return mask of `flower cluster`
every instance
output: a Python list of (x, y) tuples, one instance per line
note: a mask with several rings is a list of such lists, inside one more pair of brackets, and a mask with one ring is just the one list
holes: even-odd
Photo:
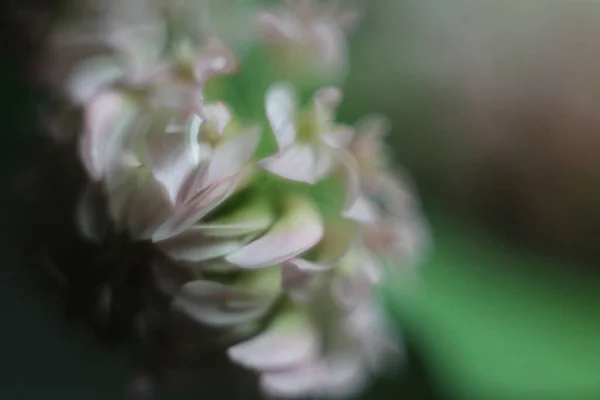
[[(82, 51), (70, 62), (61, 82), (74, 104), (83, 109), (83, 125), (78, 141), (80, 158), (90, 178), (76, 215), (82, 236), (99, 243), (116, 234), (150, 244), (156, 251), (149, 269), (156, 287), (171, 300), (170, 310), (211, 331), (217, 340), (225, 343), (230, 361), (256, 373), (266, 394), (277, 397), (328, 396), (344, 397), (360, 391), (393, 354), (399, 354), (398, 339), (378, 308), (374, 288), (385, 276), (412, 263), (424, 237), (415, 201), (406, 186), (393, 175), (381, 140), (390, 128), (383, 117), (367, 117), (354, 126), (336, 122), (336, 112), (342, 101), (342, 90), (328, 85), (316, 91), (308, 101), (302, 101), (295, 70), (287, 81), (275, 80), (259, 90), (239, 85), (245, 66), (244, 52), (227, 46), (215, 26), (221, 19), (205, 17), (194, 26), (185, 15), (194, 5), (187, 1), (130, 0), (108, 5), (94, 14), (99, 27), (91, 33), (57, 41), (74, 55), (73, 45)], [(314, 74), (322, 61), (322, 71), (343, 73), (346, 64), (345, 31), (356, 18), (353, 14), (317, 1), (291, 0), (277, 9), (246, 13), (257, 21), (253, 47), (271, 50), (257, 53), (280, 61), (286, 52), (312, 60), (306, 74)], [(241, 112), (240, 99), (258, 104), (245, 104), (253, 113)], [(205, 14), (211, 11), (206, 1), (196, 3)], [(228, 93), (245, 91), (232, 100)]]

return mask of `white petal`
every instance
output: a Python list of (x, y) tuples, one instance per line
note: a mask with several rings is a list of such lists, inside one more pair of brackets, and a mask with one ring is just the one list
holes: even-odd
[[(231, 327), (256, 321), (265, 316), (276, 300), (276, 296), (271, 293), (264, 293), (242, 290), (223, 284), (207, 281), (192, 281), (183, 286), (173, 302), (173, 307), (177, 309), (196, 321), (202, 324), (218, 328)], [(245, 307), (229, 308), (224, 307), (231, 302), (244, 302)]]
[(211, 130), (213, 130), (216, 135), (221, 136), (232, 119), (231, 111), (229, 109), (223, 102), (218, 102), (213, 104), (205, 104), (202, 108), (202, 115), (205, 122), (209, 125)]
[(201, 151), (199, 141), (199, 136), (202, 120), (197, 114), (188, 115), (183, 124), (178, 124), (176, 120), (169, 123), (166, 128), (165, 133), (170, 134), (183, 134), (187, 139), (191, 155), (196, 164), (201, 161), (200, 157)]
[(238, 237), (264, 231), (273, 223), (275, 216), (268, 201), (261, 197), (256, 197), (246, 202), (232, 213), (213, 221), (196, 225), (195, 227), (205, 235), (213, 237)]
[(331, 111), (337, 108), (341, 105), (343, 98), (343, 93), (339, 88), (335, 87), (326, 87), (319, 90), (315, 93), (313, 101), (315, 102), (315, 105), (319, 111)]
[(244, 168), (254, 154), (260, 139), (260, 131), (256, 126), (240, 133), (231, 139), (221, 144), (215, 149), (209, 164), (207, 174), (204, 179), (203, 186), (208, 186), (237, 174)]
[(173, 212), (173, 207), (166, 196), (162, 187), (152, 177), (148, 176), (139, 178), (128, 200), (127, 212), (127, 223), (131, 236), (136, 239), (148, 239), (160, 225), (166, 221)]
[(287, 262), (285, 262), (282, 268), (282, 287), (286, 294), (297, 304), (307, 303), (314, 299), (315, 290), (318, 288), (318, 281), (315, 272), (322, 271), (326, 268), (301, 259), (294, 259)]
[(296, 144), (287, 148), (280, 153), (262, 160), (258, 164), (266, 170), (274, 174), (290, 180), (309, 183), (314, 183), (317, 178), (317, 167), (319, 166), (317, 156), (314, 149), (308, 145), (302, 145)]
[[(130, 199), (134, 194), (138, 179), (139, 168), (119, 168), (118, 172), (113, 169), (115, 177), (107, 178), (104, 182), (108, 201), (108, 207), (111, 219), (120, 227), (126, 227), (125, 225)], [(112, 171), (109, 177), (114, 174), (113, 173)]]
[(170, 65), (167, 63), (160, 63), (138, 70), (128, 71), (122, 79), (128, 85), (142, 89), (143, 88), (161, 81), (166, 80), (171, 72)]
[(379, 212), (377, 211), (377, 207), (364, 196), (361, 195), (356, 198), (350, 204), (344, 211), (343, 216), (350, 219), (361, 222), (368, 223), (376, 221), (379, 217)]
[(156, 107), (165, 107), (178, 110), (189, 110), (198, 111), (203, 101), (203, 94), (202, 89), (192, 84), (177, 82), (173, 82), (173, 80), (167, 80), (164, 82), (155, 83), (156, 86), (151, 94), (150, 101), (151, 104)]
[(222, 43), (212, 37), (205, 46), (203, 50), (194, 62), (194, 75), (198, 83), (202, 85), (208, 80), (215, 75), (220, 75), (232, 73), (237, 69), (238, 63), (232, 51)]
[(258, 372), (265, 370), (276, 370), (282, 368), (290, 368), (303, 364), (317, 355), (320, 347), (318, 333), (313, 327), (313, 323), (309, 314), (303, 308), (285, 307), (274, 317), (267, 329), (261, 335), (238, 344), (228, 349), (228, 355), (231, 360), (245, 367)]
[(146, 144), (145, 162), (152, 172), (157, 181), (163, 185), (172, 203), (175, 204), (177, 198), (180, 190), (183, 184), (195, 168), (199, 155), (198, 145), (199, 119), (197, 116), (192, 116), (188, 124), (186, 132), (165, 132), (166, 127), (162, 127), (162, 123), (158, 128), (159, 131), (149, 135), (146, 140)]
[(349, 398), (356, 395), (362, 391), (367, 383), (369, 376), (363, 365), (360, 355), (352, 353), (357, 349), (353, 349), (342, 355), (338, 359), (328, 360), (327, 367), (325, 370), (326, 373), (321, 376), (322, 388), (322, 394), (329, 397), (334, 397), (342, 399)]
[(261, 375), (260, 384), (262, 391), (269, 397), (285, 399), (295, 399), (313, 396), (320, 392), (320, 381), (323, 374), (323, 365), (313, 362), (297, 368), (289, 370), (285, 370), (278, 372), (272, 372)]
[(180, 189), (177, 200), (177, 204), (188, 204), (200, 193), (203, 183), (208, 172), (208, 163), (205, 162), (200, 164), (188, 177), (183, 183)]
[(315, 42), (316, 57), (319, 57), (319, 61), (324, 65), (339, 68), (345, 67), (347, 60), (346, 38), (344, 32), (337, 26), (330, 24), (320, 23), (322, 24), (317, 24), (312, 27), (312, 33), (317, 39)]
[(327, 269), (330, 267), (327, 265), (321, 264), (317, 262), (313, 262), (305, 260), (301, 258), (294, 258), (286, 261), (285, 265), (290, 265), (301, 271), (322, 271)]
[(244, 175), (240, 174), (227, 179), (204, 190), (186, 204), (181, 204), (177, 205), (174, 215), (159, 228), (152, 237), (153, 242), (163, 240), (179, 233), (190, 227), (228, 198), (235, 190), (241, 182)]
[(344, 168), (344, 172), (346, 180), (346, 198), (342, 213), (344, 217), (360, 222), (373, 222), (377, 217), (375, 209), (361, 193), (359, 170), (358, 164), (352, 154), (341, 150), (335, 153), (336, 157), (341, 163)]
[(159, 59), (164, 49), (167, 39), (167, 28), (164, 21), (152, 20), (141, 23), (134, 23), (131, 27), (116, 30), (110, 35), (109, 40), (127, 62), (128, 69), (134, 71), (142, 70), (156, 63)]
[(371, 142), (381, 142), (383, 139), (389, 132), (391, 128), (391, 123), (387, 117), (375, 114), (364, 117), (357, 123), (357, 129), (359, 133), (357, 140), (365, 140)]
[(226, 257), (227, 261), (245, 268), (260, 268), (274, 265), (292, 258), (316, 245), (323, 235), (324, 228), (321, 217), (310, 200), (299, 197), (288, 200), (284, 213), (281, 217), (266, 234), (238, 251)]
[(123, 75), (124, 71), (123, 66), (118, 63), (116, 57), (104, 56), (106, 57), (96, 57), (86, 60), (81, 61), (69, 77), (67, 84), (67, 91), (74, 102), (78, 104), (83, 104), (89, 100), (100, 91), (111, 84)]
[(354, 137), (355, 133), (354, 127), (342, 125), (337, 125), (330, 130), (330, 131), (323, 134), (322, 137), (323, 141), (328, 145), (335, 148), (342, 148), (348, 146), (352, 141)]
[(333, 280), (331, 288), (334, 297), (345, 310), (350, 310), (370, 298), (372, 284), (364, 272), (359, 270), (360, 271), (354, 271), (347, 274), (338, 276)]
[(84, 131), (79, 146), (80, 155), (89, 175), (94, 179), (100, 179), (113, 158), (118, 157), (120, 152), (124, 150), (121, 145), (123, 137), (127, 135), (135, 116), (135, 105), (124, 95), (116, 91), (106, 91), (98, 94), (89, 102), (84, 111)]
[(228, 356), (234, 362), (246, 368), (262, 371), (276, 370), (289, 367), (300, 364), (315, 354), (318, 350), (319, 345), (317, 336), (312, 332), (307, 330), (289, 331), (282, 329), (278, 331), (268, 331), (247, 341), (243, 342), (228, 349)]
[(262, 390), (268, 395), (273, 397), (295, 399), (309, 397), (344, 399), (352, 398), (363, 390), (367, 382), (368, 376), (361, 362), (360, 356), (355, 354), (350, 354), (338, 360), (327, 358), (317, 359), (293, 369), (265, 373), (261, 377), (260, 382)]
[(295, 92), (292, 86), (286, 83), (278, 83), (271, 86), (266, 94), (265, 103), (266, 115), (279, 147), (280, 151), (291, 145), (295, 140), (297, 134), (296, 127), (296, 104)]
[(94, 241), (100, 241), (107, 230), (109, 225), (108, 216), (103, 208), (103, 204), (99, 189), (90, 184), (86, 188), (78, 203), (76, 214), (76, 219), (80, 234), (86, 239)]
[(302, 29), (294, 18), (291, 18), (290, 15), (281, 15), (266, 11), (263, 11), (258, 14), (257, 20), (259, 29), (261, 34), (270, 40), (276, 42), (282, 42), (294, 40), (297, 40), (302, 37)]
[(208, 260), (224, 256), (243, 247), (244, 243), (241, 239), (237, 240), (216, 239), (205, 236), (201, 229), (193, 227), (177, 235), (163, 241), (157, 242), (157, 246), (167, 255), (171, 258), (178, 261), (199, 262)]
[(316, 180), (319, 180), (329, 175), (335, 165), (335, 158), (331, 150), (323, 145), (315, 147), (316, 160), (315, 171)]

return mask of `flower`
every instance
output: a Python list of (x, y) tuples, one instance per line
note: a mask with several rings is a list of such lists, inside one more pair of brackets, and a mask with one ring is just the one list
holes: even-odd
[(311, 106), (300, 113), (297, 109), (297, 103), (295, 91), (290, 84), (282, 83), (275, 83), (268, 91), (266, 97), (266, 115), (277, 142), (278, 148), (277, 154), (262, 161), (263, 168), (284, 178), (302, 182), (313, 183), (325, 176), (330, 172), (334, 165), (336, 149), (342, 147), (351, 140), (353, 133), (353, 128), (334, 122), (334, 111), (341, 102), (342, 94), (339, 89), (331, 87), (321, 89), (314, 95)]
[(350, 149), (356, 160), (357, 177), (354, 177), (354, 182), (360, 182), (356, 191), (362, 193), (355, 197), (350, 213), (361, 215), (365, 224), (364, 236), (365, 243), (370, 250), (381, 256), (390, 256), (394, 265), (416, 264), (419, 260), (418, 256), (429, 241), (417, 201), (414, 195), (415, 189), (409, 185), (407, 174), (402, 175), (395, 173), (387, 152), (383, 140), (390, 130), (390, 123), (384, 116), (372, 115), (361, 119), (357, 124), (357, 133), (350, 145)]
[[(83, 17), (74, 22), (69, 18), (51, 37), (50, 69), (46, 73), (50, 80), (62, 85), (73, 103), (83, 105), (101, 90), (117, 83), (143, 87), (153, 80), (164, 79), (165, 75), (184, 72), (198, 80), (198, 84), (203, 84), (211, 71), (230, 71), (236, 69), (235, 58), (229, 48), (221, 43), (205, 23), (202, 28), (202, 35), (193, 32), (194, 25), (181, 22), (186, 9), (179, 3), (164, 2), (160, 0), (135, 0), (131, 1), (109, 1), (99, 11), (83, 6)], [(193, 12), (208, 11), (203, 2), (198, 2)], [(201, 55), (196, 52), (201, 43), (203, 50)], [(187, 9), (192, 3), (186, 2)]]
[[(343, 397), (360, 392), (390, 359), (401, 354), (397, 334), (388, 323), (375, 299), (375, 288), (390, 271), (383, 264), (403, 266), (420, 245), (417, 233), (422, 225), (415, 203), (398, 196), (408, 189), (395, 180), (381, 142), (387, 126), (382, 119), (366, 119), (355, 127), (336, 121), (336, 111), (343, 99), (341, 89), (325, 84), (305, 104), (299, 100), (301, 90), (292, 81), (271, 80), (256, 94), (245, 84), (244, 63), (212, 29), (202, 39), (203, 26), (193, 27), (194, 4), (186, 0), (166, 5), (159, 0), (140, 3), (159, 40), (148, 44), (143, 24), (131, 23), (132, 42), (111, 7), (100, 13), (109, 23), (86, 44), (109, 43), (112, 74), (102, 74), (94, 48), (90, 49), (92, 68), (67, 79), (66, 88), (83, 111), (83, 126), (78, 138), (80, 159), (89, 178), (75, 213), (81, 235), (101, 248), (106, 244), (133, 243), (146, 251), (135, 271), (148, 274), (135, 292), (142, 309), (134, 317), (141, 333), (150, 331), (146, 315), (178, 316), (207, 334), (197, 340), (224, 347), (231, 362), (255, 373), (266, 395), (288, 398), (303, 396)], [(336, 69), (345, 63), (344, 29), (350, 25), (350, 14), (336, 7), (322, 9), (313, 1), (288, 1), (288, 11), (263, 12), (262, 26), (284, 49), (305, 57), (304, 50), (327, 53), (323, 61)], [(239, 112), (245, 100), (264, 104), (259, 113), (251, 115), (255, 107)], [(110, 283), (102, 283), (100, 301), (112, 302)], [(157, 306), (156, 296), (167, 300), (168, 307)], [(165, 40), (161, 26), (173, 29)], [(174, 21), (186, 22), (171, 28)]]
[(53, 83), (61, 85), (75, 104), (82, 104), (96, 93), (101, 88), (123, 78), (136, 80), (146, 75), (159, 64), (166, 49), (168, 37), (168, 27), (166, 21), (162, 18), (154, 0), (119, 1), (110, 0), (101, 5), (91, 1), (82, 2), (73, 6), (71, 10), (78, 18), (65, 18), (53, 32), (49, 39), (48, 70), (42, 73)]
[[(272, 395), (291, 397), (302, 395), (339, 395), (360, 390), (387, 359), (391, 349), (398, 351), (394, 338), (373, 301), (372, 290), (384, 274), (377, 261), (377, 248), (360, 239), (368, 226), (344, 214), (347, 183), (334, 167), (337, 151), (354, 162), (337, 164), (345, 168), (359, 165), (350, 151), (354, 131), (333, 121), (332, 108), (339, 103), (340, 91), (325, 88), (317, 93), (308, 108), (298, 114), (289, 86), (277, 83), (266, 93), (266, 117), (278, 144), (278, 153), (265, 159), (255, 158), (262, 131), (255, 127), (242, 127), (224, 103), (204, 103), (178, 108), (141, 100), (128, 92), (104, 91), (90, 102), (80, 152), (93, 180), (102, 186), (110, 219), (116, 228), (127, 232), (132, 239), (150, 241), (161, 255), (154, 265), (154, 279), (163, 292), (172, 298), (172, 309), (198, 324), (217, 331), (222, 340), (234, 345), (227, 351), (232, 361), (259, 373), (262, 389)], [(307, 157), (298, 157), (292, 167), (281, 155), (297, 148), (306, 149)], [(98, 218), (88, 211), (81, 220), (89, 228)], [(265, 356), (264, 347), (283, 349)], [(326, 159), (327, 168), (317, 168), (318, 160)], [(381, 209), (382, 220), (392, 216)], [(181, 279), (176, 270), (186, 271)], [(349, 171), (360, 177), (359, 170)]]
[(258, 16), (258, 24), (260, 32), (266, 40), (274, 45), (280, 60), (286, 68), (292, 70), (308, 68), (311, 74), (328, 76), (343, 76), (346, 71), (348, 62), (347, 58), (346, 35), (356, 23), (359, 15), (356, 10), (342, 7), (339, 1), (334, 1), (326, 3), (313, 0), (288, 0), (286, 6), (263, 11)]
[(299, 305), (290, 306), (280, 313), (268, 329), (259, 335), (230, 348), (228, 354), (235, 362), (260, 373), (261, 388), (269, 395), (281, 398), (294, 398), (315, 396), (345, 398), (363, 390), (371, 376), (379, 372), (394, 355), (398, 356), (399, 348), (385, 321), (379, 313), (378, 307), (372, 303), (372, 289), (376, 280), (368, 274), (372, 260), (365, 254), (353, 249), (340, 261), (340, 265), (329, 274), (315, 277), (318, 281), (310, 300)]

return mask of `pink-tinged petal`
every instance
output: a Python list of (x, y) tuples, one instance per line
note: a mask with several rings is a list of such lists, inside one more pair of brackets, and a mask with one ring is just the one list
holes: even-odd
[(294, 143), (297, 134), (296, 119), (296, 113), (297, 103), (295, 91), (291, 85), (287, 83), (278, 83), (271, 86), (267, 92), (265, 99), (265, 103), (266, 115), (277, 142), (280, 151), (287, 148)]
[(354, 247), (341, 261), (336, 269), (337, 276), (332, 280), (331, 291), (333, 296), (346, 311), (354, 309), (364, 303), (369, 301), (372, 297), (374, 286), (380, 282), (382, 270), (379, 261), (369, 252), (362, 247)]
[(287, 14), (264, 11), (258, 14), (257, 18), (258, 28), (261, 35), (274, 42), (296, 41), (302, 37), (302, 29), (294, 18)]
[(313, 99), (315, 106), (320, 110), (334, 110), (338, 108), (341, 104), (343, 99), (343, 93), (339, 88), (335, 87), (326, 87), (321, 89), (316, 92)]
[(346, 274), (337, 276), (332, 282), (331, 290), (333, 296), (345, 310), (350, 310), (370, 298), (371, 292), (372, 284), (366, 275), (359, 268), (361, 267), (356, 267), (357, 271), (353, 271)]
[(274, 371), (291, 367), (300, 364), (311, 357), (319, 350), (318, 336), (309, 330), (289, 331), (282, 329), (278, 331), (269, 330), (247, 341), (243, 342), (228, 349), (228, 356), (235, 363), (249, 369), (261, 371)]
[(349, 398), (358, 394), (364, 389), (368, 381), (369, 377), (368, 371), (366, 371), (360, 354), (356, 354), (357, 350), (353, 348), (347, 350), (343, 353), (328, 360), (324, 369), (325, 373), (321, 376), (322, 388), (322, 394), (328, 397)]
[(301, 182), (314, 183), (317, 179), (318, 158), (314, 148), (308, 145), (295, 144), (287, 148), (282, 152), (264, 159), (259, 162), (260, 166), (269, 172), (287, 179)]
[(370, 115), (361, 119), (357, 124), (357, 130), (359, 133), (357, 140), (365, 140), (369, 142), (375, 142), (381, 144), (380, 142), (388, 135), (391, 128), (391, 123), (387, 117), (380, 115)]
[(336, 125), (329, 131), (321, 135), (322, 140), (329, 146), (336, 148), (344, 148), (348, 146), (352, 141), (354, 137), (355, 133), (355, 129), (350, 126), (340, 125)]
[(178, 110), (191, 110), (195, 112), (199, 110), (203, 101), (203, 93), (200, 86), (186, 82), (177, 82), (170, 79), (163, 82), (156, 83), (156, 86), (151, 94), (150, 100), (150, 104), (156, 107), (165, 107)]
[(335, 154), (343, 168), (343, 172), (346, 182), (346, 197), (342, 215), (348, 215), (350, 212), (361, 195), (359, 168), (358, 164), (352, 154), (342, 151), (337, 151)]
[(201, 229), (193, 227), (177, 235), (163, 241), (157, 242), (158, 248), (169, 257), (176, 261), (199, 262), (222, 257), (243, 247), (245, 243), (240, 239), (216, 239), (205, 236)]
[(175, 204), (177, 197), (182, 186), (195, 168), (199, 160), (199, 150), (198, 137), (200, 126), (200, 119), (196, 116), (192, 116), (187, 127), (187, 132), (173, 132), (169, 133), (161, 132), (159, 126), (159, 132), (149, 135), (146, 140), (146, 146), (145, 163), (152, 173), (156, 180), (163, 185), (172, 203)]
[(318, 332), (314, 330), (312, 321), (309, 315), (304, 309), (289, 307), (281, 310), (263, 333), (258, 336), (229, 348), (227, 352), (229, 357), (233, 362), (255, 371), (261, 372), (265, 370), (277, 370), (283, 368), (290, 368), (304, 363), (317, 355), (320, 347)]
[(241, 182), (244, 176), (243, 174), (239, 174), (218, 183), (202, 191), (186, 204), (180, 204), (176, 206), (175, 214), (156, 231), (152, 238), (153, 241), (158, 241), (166, 239), (183, 231), (195, 224), (203, 217), (219, 205), (232, 194)]
[(254, 241), (238, 251), (226, 257), (226, 260), (243, 268), (261, 268), (277, 264), (292, 258), (313, 247), (320, 241), (324, 231), (323, 223), (321, 217), (310, 200), (302, 197), (298, 197), (288, 200), (283, 214), (280, 218), (265, 235)]
[(129, 70), (134, 71), (142, 70), (154, 64), (160, 59), (161, 55), (164, 51), (168, 35), (167, 30), (166, 23), (160, 23), (155, 20), (150, 22), (144, 21), (144, 23), (135, 23), (131, 26), (115, 30), (108, 36), (109, 43), (116, 49), (121, 57), (127, 62), (127, 66)]
[(382, 281), (383, 277), (383, 270), (381, 261), (371, 254), (365, 251), (365, 255), (363, 256), (362, 267), (363, 272), (371, 283), (371, 284), (376, 285)]
[(396, 173), (384, 172), (378, 174), (375, 178), (374, 182), (377, 189), (373, 194), (381, 197), (383, 202), (383, 207), (386, 212), (391, 214), (396, 217), (405, 218), (415, 215), (418, 210), (418, 201), (413, 194), (415, 192), (414, 183), (409, 180), (408, 175)]
[(80, 156), (90, 176), (96, 180), (101, 179), (112, 157), (118, 157), (118, 153), (123, 150), (119, 145), (131, 126), (136, 113), (136, 108), (134, 103), (124, 95), (116, 91), (104, 91), (95, 96), (86, 107), (84, 111), (84, 131), (79, 146)]
[(82, 61), (71, 74), (67, 82), (67, 91), (71, 99), (78, 104), (84, 104), (100, 91), (106, 88), (118, 79), (124, 74), (124, 69), (115, 57), (106, 56), (104, 57), (97, 57)]
[(115, 168), (109, 175), (110, 179), (105, 180), (104, 184), (107, 195), (108, 203), (108, 208), (111, 219), (119, 228), (126, 228), (126, 220), (129, 203), (131, 198), (135, 192), (138, 178), (139, 168), (120, 168), (117, 172)]
[(349, 203), (350, 204), (344, 211), (343, 216), (349, 219), (365, 223), (370, 223), (376, 221), (379, 217), (379, 213), (375, 205), (371, 202), (363, 195), (359, 195), (353, 202)]
[(294, 399), (308, 397), (326, 397), (342, 399), (353, 397), (364, 388), (367, 376), (358, 358), (354, 357), (347, 360), (333, 362), (328, 359), (321, 359), (315, 360), (295, 369), (267, 373), (262, 375), (260, 381), (261, 388), (266, 394), (273, 397)]
[(202, 52), (196, 58), (194, 62), (194, 75), (197, 82), (201, 85), (205, 83), (212, 77), (216, 75), (223, 75), (232, 73), (236, 71), (238, 67), (237, 59), (231, 50), (217, 39), (211, 38), (205, 46)]
[(208, 171), (208, 163), (201, 163), (188, 177), (184, 182), (181, 187), (177, 200), (177, 204), (184, 205), (189, 204), (191, 200), (199, 194), (203, 185), (203, 183)]
[(169, 78), (171, 73), (171, 65), (165, 62), (157, 64), (139, 70), (129, 71), (122, 77), (125, 84), (141, 89), (149, 85), (156, 84)]
[(104, 186), (106, 191), (111, 193), (116, 190), (121, 189), (125, 184), (129, 185), (129, 188), (133, 188), (136, 181), (131, 182), (131, 179), (137, 179), (140, 173), (145, 170), (139, 157), (130, 150), (124, 150), (112, 157), (110, 164), (107, 164), (102, 183)]
[(260, 378), (260, 386), (266, 397), (271, 397), (281, 399), (294, 399), (310, 397), (320, 394), (320, 380), (324, 373), (324, 365), (316, 360), (310, 360), (303, 365), (293, 369), (284, 370), (277, 372), (270, 372), (262, 374)]
[(343, 168), (344, 178), (346, 182), (346, 197), (342, 212), (343, 217), (360, 222), (371, 222), (376, 219), (375, 210), (363, 196), (361, 192), (361, 185), (359, 173), (359, 168), (357, 162), (352, 154), (343, 150), (339, 150), (334, 153), (337, 159)]
[(308, 261), (304, 259), (300, 258), (294, 258), (289, 260), (284, 263), (286, 267), (293, 267), (299, 271), (310, 272), (322, 271), (327, 269), (331, 266), (318, 262)]
[(282, 287), (285, 293), (297, 304), (306, 304), (313, 300), (315, 294), (320, 282), (318, 272), (325, 270), (326, 267), (297, 258), (284, 263), (282, 267)]
[(360, 347), (364, 364), (372, 373), (377, 373), (392, 362), (398, 361), (402, 354), (402, 350), (398, 342), (398, 333), (388, 324), (379, 307), (371, 299), (357, 306), (352, 312), (344, 318), (344, 324), (346, 331), (350, 333), (352, 337), (356, 342), (358, 347)]
[(202, 112), (203, 122), (208, 125), (208, 128), (213, 135), (222, 136), (226, 128), (232, 120), (232, 115), (230, 110), (223, 102), (218, 102), (213, 104), (205, 104), (202, 108)]
[(85, 238), (92, 241), (101, 241), (109, 226), (108, 216), (104, 207), (102, 195), (100, 189), (94, 185), (89, 184), (85, 189), (78, 203), (76, 213), (76, 220), (80, 234)]
[(242, 205), (233, 212), (216, 220), (210, 222), (197, 224), (195, 227), (205, 235), (211, 237), (237, 237), (260, 233), (270, 227), (274, 220), (275, 216), (270, 204), (264, 197), (254, 197)]
[(127, 223), (130, 234), (133, 238), (144, 240), (149, 239), (154, 233), (173, 213), (174, 209), (160, 184), (150, 176), (139, 178), (133, 193), (129, 196), (127, 210)]
[(207, 174), (204, 179), (203, 186), (208, 186), (228, 178), (237, 174), (243, 169), (253, 156), (259, 143), (260, 137), (260, 131), (258, 127), (252, 127), (219, 145), (214, 151), (209, 164)]
[(320, 23), (314, 25), (311, 30), (314, 41), (313, 45), (318, 56), (321, 57), (320, 60), (324, 65), (333, 66), (344, 66), (347, 60), (346, 37), (344, 33), (339, 27), (329, 23)]
[(173, 302), (173, 307), (198, 322), (205, 325), (218, 328), (232, 327), (257, 322), (266, 315), (276, 302), (279, 294), (277, 285), (269, 291), (260, 286), (269, 281), (270, 277), (257, 276), (251, 277), (247, 287), (239, 287), (202, 280), (190, 282), (183, 286)]
[(335, 225), (330, 224), (318, 246), (318, 251), (319, 257), (314, 261), (310, 261), (300, 258), (294, 258), (284, 262), (282, 267), (283, 287), (295, 302), (306, 302), (311, 300), (319, 282), (318, 278), (318, 273), (332, 268), (339, 264), (340, 260), (345, 256), (355, 243), (359, 232), (359, 224), (346, 221), (341, 221)]

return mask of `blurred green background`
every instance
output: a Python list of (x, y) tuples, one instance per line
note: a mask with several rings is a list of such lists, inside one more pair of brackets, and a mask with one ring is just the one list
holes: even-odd
[[(424, 71), (429, 64), (420, 64), (423, 54), (435, 62), (435, 53), (420, 40), (414, 1), (380, 0), (353, 41), (353, 69), (346, 90), (346, 102), (341, 116), (350, 121), (367, 112), (383, 112), (391, 117), (395, 127), (391, 140), (400, 161), (414, 174), (435, 243), (422, 268), (419, 282), (390, 282), (381, 291), (393, 319), (403, 328), (408, 347), (408, 368), (383, 378), (364, 399), (566, 399), (600, 399), (600, 283), (597, 272), (598, 259), (587, 258), (585, 266), (574, 251), (561, 253), (542, 241), (528, 240), (516, 229), (503, 229), (480, 213), (470, 209), (463, 193), (456, 195), (446, 176), (454, 169), (459, 172), (452, 136), (454, 126), (443, 116), (448, 112)], [(3, 315), (0, 349), (3, 359), (0, 375), (0, 398), (123, 399), (123, 388), (131, 377), (133, 346), (126, 346), (108, 351), (102, 348), (82, 329), (65, 324), (58, 306), (41, 293), (22, 264), (18, 241), (23, 239), (17, 209), (19, 192), (13, 192), (16, 172), (36, 133), (36, 92), (28, 80), (23, 61), (23, 48), (5, 36), (0, 71), (3, 118), (1, 176), (6, 195), (2, 196), (0, 258), (3, 263), (0, 293)], [(171, 399), (204, 398), (248, 398), (242, 393), (232, 394), (222, 388), (200, 385), (185, 392), (167, 388), (159, 398)], [(520, 205), (503, 202), (503, 187), (490, 178), (485, 187), (469, 186), (469, 196), (486, 196), (478, 203), (490, 206), (500, 203), (509, 209)]]

